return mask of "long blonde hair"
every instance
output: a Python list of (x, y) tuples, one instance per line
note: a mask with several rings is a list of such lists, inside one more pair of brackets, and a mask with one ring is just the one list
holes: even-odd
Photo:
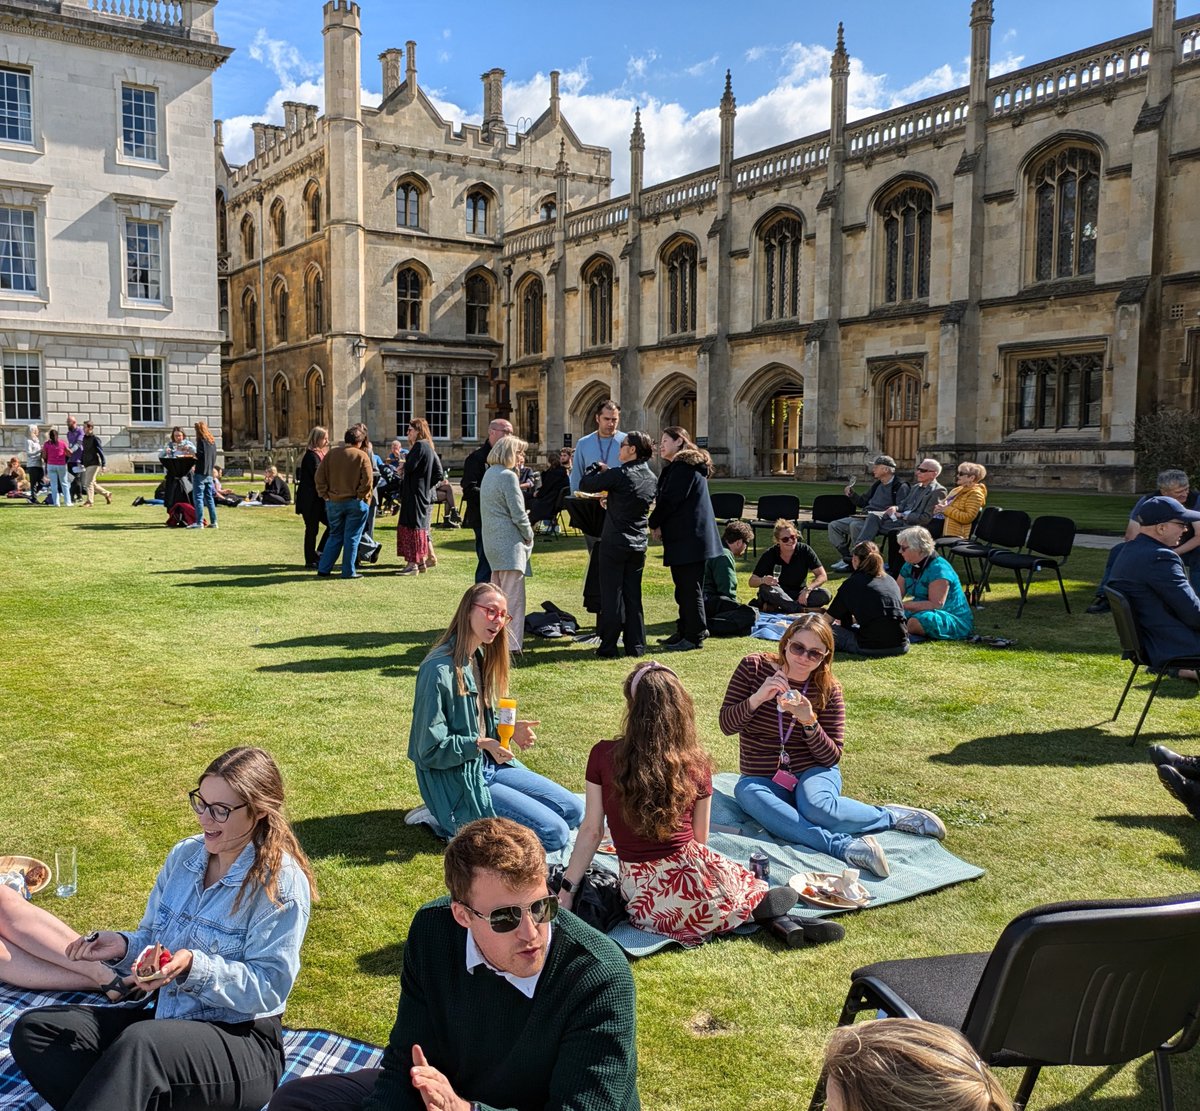
[(284, 814), (284, 790), (282, 776), (276, 762), (264, 749), (240, 745), (213, 759), (200, 778), (219, 775), (256, 815), (256, 823), (251, 839), (256, 849), (255, 861), (246, 875), (234, 903), (235, 911), (252, 882), (261, 886), (273, 904), (279, 905), (278, 880), (284, 855), (289, 855), (307, 880), (312, 902), (318, 899), (314, 875), (309, 862)]
[[(467, 647), (472, 638), (471, 611), (487, 597), (497, 598), (502, 607), (507, 607), (505, 595), (492, 583), (477, 583), (468, 588), (461, 599), (449, 626), (436, 640), (430, 650), (430, 655), (445, 645), (449, 645), (459, 694), (467, 694), (463, 670), (470, 664), (470, 654)], [(494, 707), (499, 699), (508, 695), (509, 660), (508, 637), (502, 629), (490, 644), (482, 644), (482, 696), (487, 704)]]

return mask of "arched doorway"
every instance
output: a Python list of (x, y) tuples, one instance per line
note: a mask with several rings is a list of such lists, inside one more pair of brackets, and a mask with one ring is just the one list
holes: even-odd
[(884, 453), (892, 456), (902, 470), (915, 465), (918, 447), (922, 385), (918, 367), (911, 364), (904, 364), (883, 371), (879, 376), (877, 390), (881, 408), (882, 446)]
[(685, 429), (690, 437), (695, 438), (697, 431), (697, 397), (694, 378), (687, 374), (674, 370), (655, 385), (646, 396), (644, 407), (645, 419), (648, 432), (655, 440), (662, 429), (676, 426)]
[(763, 402), (757, 417), (756, 455), (757, 473), (763, 475), (792, 475), (797, 465), (801, 445), (803, 398), (803, 385), (789, 383), (780, 386)]
[(610, 387), (600, 382), (593, 382), (579, 392), (571, 407), (569, 427), (574, 426), (574, 444), (583, 436), (596, 431), (597, 427), (595, 420), (600, 404), (612, 396)]

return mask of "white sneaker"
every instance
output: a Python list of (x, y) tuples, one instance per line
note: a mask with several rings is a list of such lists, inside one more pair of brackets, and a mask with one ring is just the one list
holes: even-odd
[(893, 828), (899, 831), (944, 840), (947, 828), (937, 815), (928, 810), (896, 804), (882, 804), (881, 808), (893, 814), (897, 818)]
[(851, 569), (851, 565), (845, 560), (839, 560), (830, 566), (830, 570), (838, 572), (844, 572)]
[(866, 870), (882, 878), (887, 878), (890, 874), (890, 867), (883, 849), (874, 836), (867, 836), (853, 840), (847, 845), (844, 856), (845, 862), (853, 867)]
[(187, 529), (201, 529), (205, 526), (201, 523), (194, 523), (186, 526)]

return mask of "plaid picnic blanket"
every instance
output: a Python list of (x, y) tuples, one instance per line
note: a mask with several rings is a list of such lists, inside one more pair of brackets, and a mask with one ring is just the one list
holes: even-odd
[[(0, 985), (0, 1107), (7, 1111), (49, 1111), (48, 1106), (31, 1088), (9, 1054), (9, 1040), (12, 1028), (20, 1014), (33, 1007), (70, 1004), (96, 1004), (98, 997), (95, 993), (41, 993)], [(281, 1083), (303, 1076), (351, 1071), (378, 1066), (383, 1052), (381, 1048), (327, 1031), (319, 1030), (284, 1030), (285, 1069)]]

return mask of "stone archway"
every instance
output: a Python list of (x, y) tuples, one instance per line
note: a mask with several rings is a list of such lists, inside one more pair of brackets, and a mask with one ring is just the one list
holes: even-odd
[(761, 368), (749, 377), (734, 399), (733, 430), (731, 449), (733, 473), (766, 476), (793, 475), (798, 465), (803, 442), (803, 419), (804, 381), (799, 369), (776, 363)]
[(596, 431), (596, 423), (595, 418), (600, 404), (612, 396), (611, 389), (607, 384), (599, 381), (593, 381), (579, 391), (570, 407), (568, 429), (573, 435), (573, 445), (583, 436)]
[(655, 440), (663, 428), (675, 426), (683, 427), (693, 439), (697, 432), (697, 394), (694, 380), (686, 374), (673, 372), (655, 386), (647, 397), (645, 405), (647, 433)]

